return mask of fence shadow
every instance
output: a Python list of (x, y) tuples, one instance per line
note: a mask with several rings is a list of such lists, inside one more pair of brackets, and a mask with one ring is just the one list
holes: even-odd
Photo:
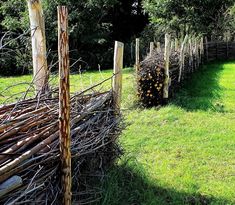
[(171, 104), (178, 106), (190, 111), (201, 110), (206, 111), (210, 110), (219, 112), (223, 112), (223, 106), (220, 101), (221, 101), (221, 96), (222, 90), (219, 84), (220, 73), (223, 69), (223, 62), (217, 63), (211, 63), (201, 68), (185, 81), (182, 85), (179, 90), (176, 91), (171, 102)]
[(99, 205), (147, 205), (200, 205), (219, 204), (223, 205), (228, 204), (232, 204), (232, 202), (222, 198), (217, 198), (209, 196), (198, 194), (192, 194), (178, 191), (174, 189), (161, 187), (162, 186), (155, 185), (151, 182), (143, 175), (132, 170), (125, 165), (121, 166), (117, 166), (112, 170), (111, 174), (108, 178), (106, 184), (103, 197)]

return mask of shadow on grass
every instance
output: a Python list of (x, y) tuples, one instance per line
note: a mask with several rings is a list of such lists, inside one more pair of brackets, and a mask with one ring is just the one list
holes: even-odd
[(215, 63), (211, 63), (203, 67), (184, 82), (180, 88), (175, 94), (172, 99), (171, 104), (178, 106), (190, 111), (200, 110), (207, 111), (209, 110), (223, 112), (223, 106), (220, 102), (222, 92), (219, 83), (220, 74), (223, 69), (223, 62), (219, 62)]
[(96, 205), (104, 205), (204, 205), (217, 204), (224, 205), (233, 204), (233, 203), (224, 199), (207, 196), (196, 193), (191, 194), (177, 191), (173, 189), (165, 188), (155, 185), (149, 181), (149, 179), (140, 173), (135, 172), (129, 168), (126, 164), (122, 166), (118, 166), (113, 169), (106, 180), (104, 187), (102, 200)]

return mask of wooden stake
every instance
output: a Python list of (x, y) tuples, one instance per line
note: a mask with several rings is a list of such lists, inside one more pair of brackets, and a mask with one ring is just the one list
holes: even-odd
[(188, 39), (188, 35), (186, 35), (182, 44), (180, 52), (180, 68), (179, 73), (178, 82), (181, 82), (182, 72), (184, 69), (185, 54), (186, 42), (187, 44)]
[(62, 205), (70, 205), (71, 203), (71, 149), (70, 122), (70, 94), (69, 71), (69, 54), (68, 31), (68, 9), (64, 6), (57, 7), (58, 17), (58, 44), (59, 66), (59, 74), (60, 78), (59, 95), (59, 120), (60, 142), (60, 153), (61, 159), (62, 179), (61, 181), (62, 185), (63, 201)]
[(136, 62), (135, 63), (136, 71), (138, 71), (140, 66), (140, 53), (139, 49), (140, 43), (139, 38), (136, 38)]
[(204, 39), (205, 38), (201, 37), (200, 46), (200, 60), (201, 64), (203, 64), (204, 50)]
[(205, 39), (205, 44), (206, 50), (205, 48), (206, 52), (206, 60), (208, 63), (209, 58), (208, 49), (208, 40), (206, 36)]
[(49, 75), (49, 73), (47, 63), (46, 45), (45, 30), (45, 25), (43, 12), (42, 7), (41, 0), (27, 0), (28, 4), (29, 15), (30, 23), (31, 34), (32, 46), (33, 69), (33, 73), (34, 77), (33, 81), (35, 86), (36, 93), (40, 92), (40, 91), (44, 92), (47, 90), (47, 86)]
[(124, 45), (123, 43), (116, 41), (115, 40), (114, 57), (114, 66), (113, 70), (114, 74), (113, 83), (114, 101), (114, 105), (115, 111), (117, 114), (120, 112), (121, 104), (122, 84), (122, 75), (123, 63)]
[(161, 46), (160, 42), (157, 42), (157, 52), (160, 53), (161, 53)]
[(226, 35), (226, 54), (227, 60), (229, 57), (229, 48), (228, 41), (228, 37)]
[(179, 49), (179, 43), (177, 38), (175, 38), (175, 51), (178, 51)]
[(152, 56), (153, 55), (154, 47), (154, 42), (150, 42), (150, 51), (149, 55)]
[(165, 51), (164, 55), (165, 67), (164, 71), (165, 77), (164, 83), (163, 96), (164, 99), (168, 99), (169, 95), (169, 83), (170, 85), (169, 70), (170, 57), (171, 41), (170, 43), (171, 36), (168, 34), (166, 34), (165, 37)]

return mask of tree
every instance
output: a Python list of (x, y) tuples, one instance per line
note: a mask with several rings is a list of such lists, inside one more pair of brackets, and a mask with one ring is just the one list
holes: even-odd
[(161, 28), (162, 31), (175, 31), (176, 35), (180, 35), (180, 33), (193, 32), (200, 33), (208, 35), (216, 34), (220, 34), (221, 28), (224, 26), (220, 24), (220, 21), (223, 17), (225, 12), (234, 4), (234, 0), (223, 0), (225, 1), (217, 0), (163, 0), (144, 0), (143, 5), (144, 9), (149, 13), (152, 24), (156, 26)]
[[(57, 20), (56, 7), (59, 5), (67, 5), (69, 12), (69, 16), (70, 55), (72, 65), (77, 59), (81, 58), (83, 60), (73, 66), (72, 71), (77, 71), (80, 66), (86, 69), (93, 69), (98, 67), (99, 63), (103, 69), (112, 67), (114, 41), (117, 40), (127, 43), (134, 36), (138, 35), (144, 28), (148, 22), (148, 18), (142, 11), (141, 0), (84, 0), (80, 1), (76, 0), (42, 0), (46, 25), (46, 33), (48, 54), (48, 63), (57, 60)], [(0, 7), (0, 12), (1, 24), (3, 32), (10, 31), (15, 34), (10, 36), (13, 38), (26, 31), (29, 29), (29, 21), (26, 1), (10, 0), (3, 2)], [(28, 42), (30, 42), (28, 33), (22, 38), (25, 42), (16, 41), (9, 47), (13, 50), (18, 52), (19, 48), (24, 50), (18, 54), (17, 59), (13, 59), (15, 55), (11, 54), (6, 58), (5, 53), (0, 54), (3, 61), (0, 72), (7, 71), (10, 75), (18, 68), (25, 68), (26, 70), (32, 67), (31, 63), (31, 48)], [(25, 58), (21, 57), (25, 54)], [(12, 61), (12, 65), (8, 63)], [(8, 70), (10, 66), (12, 69)]]

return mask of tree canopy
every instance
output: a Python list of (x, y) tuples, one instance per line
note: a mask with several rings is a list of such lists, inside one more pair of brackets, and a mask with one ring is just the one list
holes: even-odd
[[(233, 0), (177, 0), (143, 0), (143, 6), (146, 12), (149, 14), (151, 23), (163, 31), (174, 31), (178, 36), (182, 31), (183, 33), (190, 32), (201, 33), (205, 35), (221, 35), (224, 30), (229, 28), (226, 27), (224, 19), (227, 17), (226, 14), (231, 7), (235, 4)], [(231, 26), (230, 29), (232, 31)]]

